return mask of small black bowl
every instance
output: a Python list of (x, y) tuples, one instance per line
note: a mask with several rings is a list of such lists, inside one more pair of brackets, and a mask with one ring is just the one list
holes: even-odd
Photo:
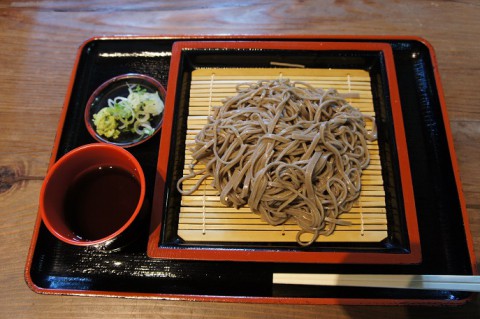
[(145, 134), (141, 135), (136, 133), (128, 132), (121, 132), (117, 138), (103, 136), (97, 133), (96, 127), (93, 120), (93, 115), (97, 113), (102, 109), (108, 106), (108, 100), (121, 96), (126, 98), (129, 94), (129, 86), (134, 85), (138, 85), (141, 89), (145, 89), (149, 93), (154, 93), (158, 92), (160, 98), (165, 106), (165, 102), (166, 92), (163, 86), (155, 79), (146, 75), (130, 73), (114, 77), (101, 85), (96, 89), (90, 97), (86, 105), (85, 113), (84, 117), (86, 126), (90, 134), (97, 141), (116, 145), (125, 148), (137, 145), (147, 140), (157, 133), (162, 127), (164, 110), (158, 115), (153, 116), (149, 122), (154, 131), (152, 134)]

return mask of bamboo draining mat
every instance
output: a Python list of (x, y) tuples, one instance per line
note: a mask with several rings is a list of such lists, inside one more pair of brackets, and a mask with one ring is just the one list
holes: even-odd
[[(192, 72), (187, 129), (184, 174), (188, 173), (188, 166), (191, 161), (191, 153), (188, 149), (197, 134), (207, 122), (207, 118), (216, 106), (221, 106), (224, 99), (236, 95), (236, 87), (239, 83), (280, 78), (287, 78), (293, 81), (304, 81), (315, 87), (334, 88), (341, 93), (354, 93), (355, 97), (346, 99), (365, 114), (374, 115), (369, 73), (361, 70), (319, 69), (279, 68), (257, 69), (229, 69), (199, 69)], [(220, 203), (217, 192), (211, 185), (211, 179), (206, 179), (194, 194), (182, 197), (179, 220), (178, 235), (186, 241), (211, 242), (294, 242), (299, 227), (292, 221), (280, 226), (272, 226), (263, 221), (246, 206), (238, 209), (227, 207)], [(368, 144), (371, 157), (370, 165), (362, 174), (362, 191), (359, 199), (350, 211), (341, 215), (341, 218), (351, 222), (350, 226), (338, 226), (332, 235), (319, 237), (318, 242), (379, 242), (387, 237), (387, 225), (384, 189), (377, 141)], [(184, 181), (184, 187), (189, 188), (196, 182), (197, 178)]]

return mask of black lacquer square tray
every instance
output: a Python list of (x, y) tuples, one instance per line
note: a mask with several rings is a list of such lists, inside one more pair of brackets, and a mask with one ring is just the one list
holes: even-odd
[[(455, 291), (401, 290), (391, 289), (280, 285), (272, 285), (272, 274), (279, 272), (397, 274), (442, 274), (471, 275), (476, 273), (473, 250), (463, 196), (461, 192), (443, 95), (432, 47), (425, 40), (413, 37), (253, 36), (206, 37), (202, 36), (174, 37), (116, 37), (94, 38), (86, 42), (80, 47), (60, 123), (52, 156), (51, 164), (73, 148), (93, 142), (83, 123), (84, 106), (90, 94), (103, 82), (115, 76), (126, 73), (142, 73), (156, 78), (168, 89), (172, 45), (178, 41), (224, 41), (247, 40), (251, 41), (342, 42), (366, 42), (387, 44), (392, 50), (404, 123), (405, 136), (408, 154), (421, 248), (421, 262), (413, 264), (374, 264), (366, 265), (315, 263), (303, 264), (299, 263), (191, 260), (151, 258), (147, 255), (147, 244), (154, 227), (146, 222), (138, 240), (118, 252), (102, 252), (89, 248), (68, 246), (50, 234), (39, 217), (36, 223), (25, 271), (27, 284), (36, 292), (50, 294), (118, 296), (146, 298), (282, 303), (337, 304), (462, 304), (473, 294)], [(129, 150), (139, 161), (144, 169), (147, 185), (147, 201), (155, 203), (155, 182), (158, 177), (157, 162), (161, 135), (157, 134), (154, 138)]]

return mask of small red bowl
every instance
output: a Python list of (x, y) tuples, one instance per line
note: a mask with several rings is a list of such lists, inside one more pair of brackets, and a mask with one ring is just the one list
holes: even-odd
[[(139, 163), (133, 155), (126, 150), (118, 146), (101, 143), (94, 143), (81, 146), (69, 152), (59, 159), (49, 170), (41, 188), (39, 210), (43, 221), (50, 232), (60, 240), (68, 244), (79, 246), (93, 246), (106, 250), (114, 247), (118, 248), (120, 242), (137, 235), (134, 230), (142, 217), (146, 188), (144, 173)], [(140, 190), (137, 203), (134, 209), (128, 213), (126, 221), (112, 231), (110, 226), (104, 222), (109, 232), (103, 237), (92, 240), (80, 237), (74, 231), (75, 226), (68, 221), (66, 207), (67, 193), (70, 188), (80, 176), (91, 169), (101, 167), (116, 167), (124, 171), (137, 180)], [(97, 223), (101, 220), (108, 221), (106, 216), (91, 216), (91, 223)]]
[(105, 82), (96, 89), (90, 97), (86, 105), (84, 116), (85, 124), (88, 131), (94, 139), (100, 142), (112, 144), (125, 148), (137, 145), (146, 141), (156, 134), (161, 128), (163, 121), (164, 110), (158, 115), (153, 116), (149, 122), (154, 130), (151, 135), (146, 134), (140, 135), (136, 133), (126, 132), (121, 132), (119, 136), (115, 139), (103, 136), (97, 133), (95, 125), (93, 121), (93, 115), (108, 106), (108, 100), (118, 97), (127, 97), (129, 93), (128, 89), (130, 85), (138, 85), (141, 89), (145, 89), (149, 93), (154, 93), (158, 92), (160, 98), (165, 106), (165, 101), (166, 91), (162, 85), (155, 79), (149, 76), (138, 74), (130, 73), (115, 77)]

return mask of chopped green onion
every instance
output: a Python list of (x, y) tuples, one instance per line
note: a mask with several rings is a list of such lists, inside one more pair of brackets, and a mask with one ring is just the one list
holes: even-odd
[(154, 132), (150, 122), (154, 116), (161, 114), (164, 109), (164, 103), (160, 98), (158, 92), (154, 93), (148, 93), (146, 89), (136, 85), (128, 85), (129, 94), (127, 98), (120, 96), (108, 100), (108, 106), (102, 109), (97, 113), (93, 115), (93, 122), (99, 135), (104, 136), (108, 138), (117, 139), (121, 133), (135, 133), (139, 135), (152, 135)]

